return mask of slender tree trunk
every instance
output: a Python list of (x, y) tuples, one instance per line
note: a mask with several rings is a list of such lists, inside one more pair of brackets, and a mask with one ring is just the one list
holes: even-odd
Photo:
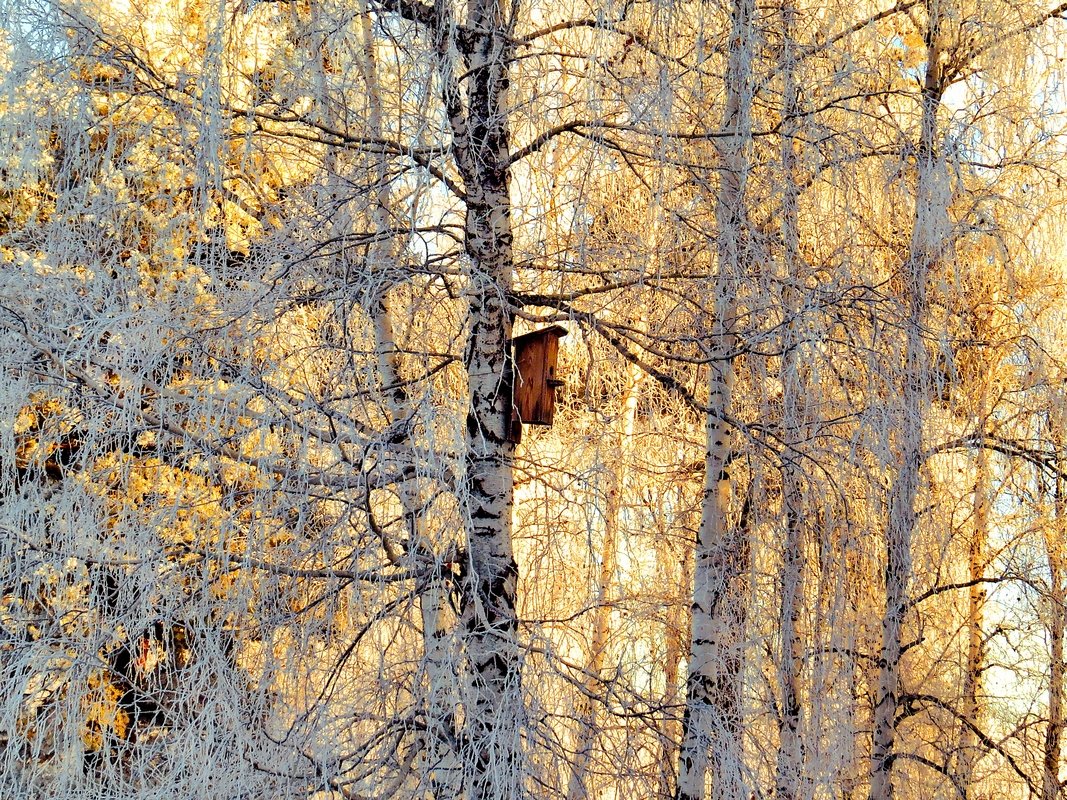
[(896, 475), (890, 493), (886, 537), (885, 595), (871, 762), (871, 800), (890, 800), (893, 796), (892, 771), (896, 753), (896, 720), (899, 699), (902, 635), (912, 563), (911, 549), (916, 523), (916, 505), (922, 460), (922, 422), (927, 401), (927, 355), (922, 333), (927, 314), (927, 279), (947, 240), (947, 176), (939, 173), (937, 114), (943, 92), (938, 10), (936, 2), (928, 2), (928, 16), (926, 73), (921, 93), (921, 127), (917, 158), (918, 176), (914, 219), (908, 258), (903, 265), (905, 352), (900, 386), (891, 389), (899, 392), (894, 422), (898, 435), (895, 440)]
[(779, 748), (777, 756), (775, 793), (777, 800), (799, 800), (803, 758), (799, 685), (803, 661), (802, 640), (798, 628), (803, 598), (803, 475), (799, 461), (799, 449), (805, 438), (806, 414), (798, 365), (798, 349), (802, 340), (799, 291), (796, 287), (801, 285), (799, 248), (798, 187), (795, 177), (796, 164), (797, 100), (793, 30), (795, 11), (790, 0), (782, 0), (779, 11), (783, 37), (779, 64), (782, 75), (784, 103), (782, 127), (781, 162), (783, 193), (781, 227), (784, 245), (784, 304), (789, 320), (785, 328), (780, 376), (783, 389), (782, 432), (783, 449), (781, 462), (783, 518), (785, 533), (780, 583), (779, 632), (779, 689), (780, 693)]
[[(423, 665), (426, 683), (425, 716), (426, 733), (424, 740), (423, 760), (430, 793), (437, 800), (455, 798), (460, 794), (462, 772), (456, 749), (457, 736), (455, 710), (458, 679), (452, 644), (453, 632), (447, 622), (448, 587), (445, 582), (443, 559), (436, 551), (428, 536), (425, 513), (418, 478), (411, 478), (398, 483), (396, 489), (410, 537), (405, 547), (432, 570), (418, 596), (422, 627)], [(375, 309), (376, 352), (392, 429), (403, 435), (405, 423), (414, 411), (408, 404), (397, 356), (390, 311), (383, 292)], [(383, 534), (383, 546), (389, 559), (399, 558), (399, 551)]]
[[(451, 800), (461, 793), (461, 771), (456, 748), (456, 692), (458, 677), (451, 646), (452, 632), (446, 622), (448, 588), (444, 583), (443, 567), (428, 536), (421, 489), (417, 477), (398, 482), (397, 492), (410, 538), (405, 546), (425, 563), (433, 565), (433, 570), (419, 596), (426, 692), (425, 705), (425, 733), (422, 756), (430, 796), (439, 800)], [(390, 276), (405, 246), (390, 234), (392, 206), (387, 164), (383, 157), (376, 166), (370, 185), (381, 187), (372, 199), (372, 229), (379, 234), (368, 249), (367, 266), (378, 277), (370, 310), (373, 315), (376, 359), (390, 428), (393, 432), (392, 446), (402, 448), (409, 439), (409, 425), (416, 412), (403, 378), (389, 298), (396, 281)], [(371, 16), (361, 3), (362, 64), (369, 105), (368, 126), (372, 136), (382, 138), (385, 134), (381, 116), (381, 100)], [(383, 535), (383, 547), (390, 561), (400, 556), (396, 546)]]
[[(965, 793), (964, 800), (970, 800), (974, 791), (974, 767), (979, 754), (977, 737), (972, 726), (979, 726), (981, 709), (979, 700), (984, 659), (984, 644), (982, 618), (986, 594), (984, 586), (977, 584), (969, 587), (967, 619), (967, 652), (963, 679), (961, 711), (964, 721), (961, 727), (960, 750), (957, 762), (956, 781)], [(986, 544), (988, 536), (990, 493), (990, 471), (987, 448), (980, 447), (977, 454), (973, 509), (973, 528), (968, 547), (968, 580), (973, 583), (984, 578)], [(984, 433), (987, 417), (987, 387), (983, 381), (979, 403), (979, 431)]]
[[(680, 552), (671, 535), (671, 531), (685, 531), (693, 528), (693, 510), (688, 501), (684, 484), (679, 482), (674, 488), (674, 513), (665, 517), (655, 543), (656, 569), (664, 585), (665, 631), (663, 712), (658, 722), (657, 786), (656, 797), (660, 800), (672, 800), (676, 793), (678, 753), (682, 730), (681, 720), (675, 710), (680, 707), (682, 688), (680, 684), (681, 662), (685, 654), (684, 646), (689, 643), (689, 629), (690, 618), (682, 602), (692, 583), (692, 550), (683, 545)], [(685, 459), (685, 447), (680, 445), (677, 455), (679, 463)]]
[(855, 646), (856, 626), (839, 624), (855, 606), (853, 595), (856, 591), (847, 554), (849, 544), (843, 533), (845, 527), (834, 521), (835, 510), (827, 503), (825, 508), (816, 508), (809, 528), (817, 572), (809, 593), (813, 611), (808, 639), (815, 645), (810, 668), (809, 737), (805, 755), (810, 761), (808, 781), (839, 786), (839, 797), (850, 796), (851, 788), (865, 780), (867, 768), (865, 760), (856, 758), (857, 697), (863, 682), (863, 671), (857, 663)]
[[(1046, 534), (1046, 547), (1048, 556), (1050, 589), (1049, 612), (1050, 677), (1048, 694), (1049, 714), (1044, 742), (1042, 765), (1042, 800), (1058, 800), (1062, 796), (1060, 775), (1062, 760), (1062, 735), (1064, 727), (1063, 709), (1065, 685), (1064, 639), (1067, 620), (1067, 587), (1064, 582), (1067, 577), (1067, 559), (1064, 546), (1065, 524), (1067, 517), (1067, 487), (1063, 478), (1057, 475), (1054, 479), (1054, 515), (1053, 524)], [(1058, 452), (1062, 454), (1063, 446), (1054, 432), (1053, 440)], [(1064, 459), (1058, 456), (1055, 462), (1058, 472), (1064, 469)]]
[[(800, 731), (801, 719), (801, 704), (799, 694), (800, 675), (803, 665), (803, 641), (798, 629), (803, 597), (803, 534), (801, 517), (803, 500), (802, 479), (795, 452), (785, 452), (782, 468), (785, 535), (782, 570), (780, 580), (779, 635), (779, 680), (780, 692), (779, 747), (776, 770), (776, 797), (780, 800), (799, 800), (802, 774), (803, 748)], [(787, 420), (799, 413), (799, 387), (793, 362), (785, 370), (785, 412)], [(791, 442), (794, 437), (786, 435), (786, 441)], [(787, 356), (788, 361), (795, 362), (795, 357)]]
[[(422, 625), (423, 661), (426, 683), (425, 716), (426, 733), (424, 743), (423, 761), (431, 795), (438, 800), (457, 797), (461, 791), (461, 770), (456, 751), (456, 691), (458, 675), (452, 647), (453, 633), (446, 620), (448, 588), (445, 582), (444, 565), (427, 534), (426, 517), (418, 479), (412, 478), (397, 483), (397, 493), (410, 536), (406, 546), (423, 564), (432, 566), (424, 588), (419, 593), (419, 606)], [(403, 387), (388, 304), (383, 294), (375, 311), (376, 351), (392, 428), (400, 433), (406, 429), (404, 423), (414, 411), (406, 404), (407, 394)], [(389, 559), (400, 556), (394, 545), (383, 534), (383, 546)]]
[[(664, 709), (674, 709), (680, 698), (680, 665), (684, 652), (682, 646), (690, 640), (686, 628), (689, 618), (680, 602), (669, 602), (666, 623), (666, 639), (664, 673)], [(662, 715), (659, 728), (660, 738), (659, 758), (658, 797), (664, 800), (674, 797), (677, 787), (677, 776), (678, 744), (681, 740), (681, 726), (676, 714), (669, 712)], [(686, 548), (680, 561), (675, 556), (675, 550), (667, 541), (657, 542), (656, 554), (659, 573), (676, 586), (689, 588), (692, 584), (692, 564), (691, 553)], [(677, 508), (685, 508), (684, 490), (679, 486)], [(673, 529), (687, 529), (683, 522), (672, 521)]]
[(616, 438), (614, 464), (609, 471), (600, 567), (587, 671), (589, 675), (585, 682), (585, 692), (581, 699), (574, 765), (568, 787), (568, 799), (579, 800), (596, 797), (590, 782), (589, 770), (597, 736), (596, 706), (592, 698), (603, 684), (600, 678), (610, 631), (611, 610), (610, 601), (615, 576), (620, 517), (625, 501), (628, 468), (633, 450), (633, 440), (637, 405), (643, 373), (637, 366), (629, 365), (626, 385)]
[(745, 796), (742, 763), (741, 681), (744, 615), (744, 584), (749, 551), (742, 526), (731, 526), (728, 518), (731, 481), (728, 471), (732, 450), (728, 424), (735, 376), (733, 358), (724, 356), (734, 351), (736, 291), (746, 264), (744, 190), (748, 170), (747, 151), (751, 130), (751, 74), (754, 45), (754, 0), (735, 0), (732, 13), (731, 50), (725, 82), (727, 92), (722, 129), (732, 134), (719, 141), (721, 176), (716, 204), (718, 272), (710, 294), (713, 305), (712, 342), (718, 356), (709, 365), (709, 407), (706, 419), (705, 486), (694, 563), (694, 581), (686, 701), (679, 757), (677, 800), (704, 800), (710, 753), (713, 759), (713, 796), (717, 800), (738, 800)]

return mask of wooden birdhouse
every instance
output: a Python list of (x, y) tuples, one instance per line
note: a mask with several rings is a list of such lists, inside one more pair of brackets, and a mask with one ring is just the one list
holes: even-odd
[(557, 378), (556, 371), (559, 339), (568, 334), (563, 326), (555, 325), (548, 328), (522, 335), (513, 339), (515, 372), (515, 382), (511, 431), (511, 440), (515, 442), (521, 441), (521, 424), (552, 425), (554, 411), (555, 389), (564, 383)]

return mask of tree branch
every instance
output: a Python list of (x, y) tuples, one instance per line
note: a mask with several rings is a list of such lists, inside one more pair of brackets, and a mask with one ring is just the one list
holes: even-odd
[(1008, 582), (1021, 582), (1036, 589), (1034, 582), (1022, 576), (1007, 575), (990, 578), (982, 578), (937, 586), (931, 588), (906, 603), (904, 611), (910, 610), (932, 597), (948, 592), (965, 589), (985, 584), (998, 584)]
[(905, 707), (905, 711), (898, 717), (898, 721), (919, 712), (922, 708), (915, 704), (927, 704), (946, 711), (958, 720), (972, 732), (986, 748), (998, 753), (1009, 765), (1012, 769), (1026, 784), (1034, 795), (1039, 795), (1040, 791), (1031, 780), (1012, 755), (980, 728), (974, 722), (951, 705), (937, 696), (925, 694), (903, 694), (899, 702)]

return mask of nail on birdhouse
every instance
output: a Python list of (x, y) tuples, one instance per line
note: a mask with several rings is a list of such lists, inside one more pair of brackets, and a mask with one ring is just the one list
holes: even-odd
[(555, 389), (564, 383), (557, 378), (556, 371), (559, 339), (568, 334), (563, 326), (555, 325), (548, 328), (521, 335), (513, 339), (515, 368), (516, 372), (511, 430), (511, 441), (520, 442), (522, 424), (551, 425), (553, 420), (555, 395)]

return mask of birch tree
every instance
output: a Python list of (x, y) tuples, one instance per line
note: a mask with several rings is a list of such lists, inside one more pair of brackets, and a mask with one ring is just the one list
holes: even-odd
[[(1063, 115), (1054, 82), (1016, 78), (1027, 67), (1053, 77), (1062, 6), (928, 2), (849, 6), (656, 3), (550, 4), (395, 0), (125, 4), (119, 1), (6, 4), (0, 180), (0, 334), (5, 382), (0, 397), (0, 785), (13, 796), (532, 797), (804, 798), (1060, 793), (1063, 602), (1057, 540), (1061, 447), (1041, 424), (1062, 399), (1044, 326), (1063, 298), (1032, 243), (1057, 226)], [(554, 427), (515, 429), (513, 335), (565, 324)], [(1024, 598), (1009, 613), (1002, 586)]]

